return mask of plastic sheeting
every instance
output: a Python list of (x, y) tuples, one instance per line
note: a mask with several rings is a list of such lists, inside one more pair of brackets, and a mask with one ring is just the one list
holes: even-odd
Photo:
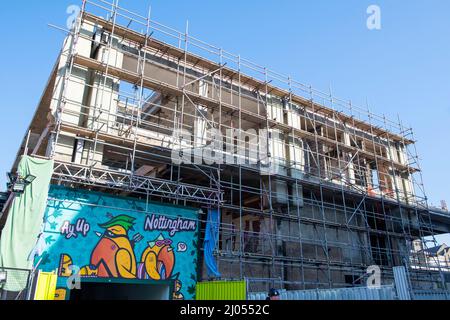
[[(0, 267), (22, 269), (31, 269), (33, 264), (33, 259), (30, 259), (30, 254), (36, 246), (43, 222), (43, 217), (46, 207), (49, 187), (54, 165), (52, 160), (43, 160), (27, 156), (23, 156), (18, 166), (17, 172), (20, 176), (25, 177), (32, 175), (36, 177), (34, 181), (26, 187), (23, 194), (17, 194), (11, 205), (5, 226), (2, 233), (0, 241)], [(26, 281), (15, 279), (8, 277), (4, 290), (17, 292), (23, 290), (26, 286)]]
[(211, 209), (208, 213), (208, 218), (206, 227), (206, 231), (204, 243), (204, 258), (207, 269), (208, 275), (219, 278), (221, 277), (213, 254), (217, 244), (219, 236), (220, 214), (220, 210), (216, 209)]

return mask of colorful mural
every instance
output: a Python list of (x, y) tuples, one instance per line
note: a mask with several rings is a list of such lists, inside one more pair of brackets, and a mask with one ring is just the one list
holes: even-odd
[(198, 210), (182, 207), (150, 203), (128, 198), (114, 197), (104, 194), (52, 186), (49, 193), (49, 199), (44, 218), (44, 237), (46, 248), (42, 255), (36, 258), (40, 269), (47, 271), (58, 269), (59, 276), (57, 294), (57, 299), (64, 299), (68, 298), (67, 280), (79, 269), (80, 277), (133, 279), (150, 280), (174, 280), (173, 299), (193, 299), (196, 285), (198, 240)]

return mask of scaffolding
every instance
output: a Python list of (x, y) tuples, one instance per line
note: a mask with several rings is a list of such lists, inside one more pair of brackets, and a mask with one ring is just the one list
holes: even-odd
[[(430, 237), (432, 245), (437, 245), (434, 235), (446, 231), (441, 225), (437, 226), (428, 206), (412, 130), (400, 123), (372, 113), (369, 109), (335, 97), (331, 92), (323, 92), (189, 35), (189, 26), (183, 33), (151, 19), (151, 11), (144, 17), (120, 6), (119, 1), (83, 0), (79, 17), (68, 35), (20, 152), (55, 160), (53, 183), (193, 207), (204, 209), (218, 208), (221, 212), (220, 239), (215, 254), (223, 279), (246, 279), (250, 281), (250, 291), (260, 292), (271, 286), (289, 290), (341, 287), (363, 284), (368, 266), (377, 265), (382, 269), (383, 282), (393, 280), (392, 266), (407, 265), (412, 283), (419, 288), (443, 283), (442, 273), (412, 266), (412, 241)], [(233, 132), (217, 148), (215, 133)], [(264, 157), (254, 157), (248, 149), (260, 150), (262, 145), (268, 145)], [(200, 259), (199, 277), (207, 279), (206, 271)], [(230, 161), (216, 163), (212, 160), (225, 157)], [(207, 219), (201, 216), (202, 235)], [(174, 153), (186, 161), (174, 162)]]

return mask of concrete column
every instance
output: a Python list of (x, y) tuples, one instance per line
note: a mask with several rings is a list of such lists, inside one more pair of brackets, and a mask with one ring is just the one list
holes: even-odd
[[(76, 44), (73, 43), (74, 39), (72, 35), (69, 35), (64, 41), (63, 49), (58, 64), (58, 72), (56, 78), (54, 91), (50, 107), (54, 116), (56, 117), (58, 107), (64, 108), (64, 114), (62, 114), (62, 120), (67, 123), (78, 125), (82, 108), (83, 98), (85, 91), (85, 81), (88, 75), (88, 71), (87, 68), (73, 66), (72, 75), (78, 79), (71, 78), (72, 81), (65, 81), (65, 77), (69, 67), (68, 64), (68, 57), (72, 50), (73, 49), (76, 54), (89, 57), (91, 53), (91, 41), (80, 36)], [(85, 24), (83, 24), (81, 32), (87, 37), (92, 37), (94, 33), (94, 26)], [(65, 102), (61, 101), (64, 93)]]
[[(208, 110), (206, 106), (198, 105), (195, 111), (194, 128), (194, 159), (196, 164), (201, 164), (203, 159), (203, 148), (206, 144), (207, 136), (207, 123), (206, 119), (208, 116)], [(199, 83), (199, 94), (203, 97), (208, 97), (208, 92), (209, 86), (207, 82), (200, 80)]]
[[(114, 128), (114, 124), (116, 117), (119, 95), (120, 81), (108, 75), (105, 82), (105, 75), (95, 74), (90, 84), (93, 87), (90, 93), (90, 97), (87, 97), (89, 111), (88, 128), (95, 130), (99, 130), (102, 132), (108, 132), (110, 128)], [(110, 49), (109, 47), (109, 37), (102, 36), (101, 46), (98, 52), (94, 58), (97, 60), (114, 67), (122, 68), (123, 64), (123, 54), (116, 48), (120, 46), (118, 39), (114, 38)], [(139, 91), (136, 100), (131, 105), (136, 108), (134, 116), (136, 117), (138, 113), (137, 110), (139, 107)], [(138, 67), (138, 73), (142, 72), (143, 64), (143, 60)]]
[(288, 145), (287, 149), (288, 153), (288, 160), (291, 166), (291, 176), (294, 178), (302, 178), (303, 176), (304, 170), (305, 158), (302, 141), (298, 139), (294, 140), (292, 137), (288, 139)]
[[(206, 119), (208, 115), (208, 111), (207, 107), (202, 106), (198, 104), (198, 108), (196, 111), (195, 128), (194, 126), (195, 134), (194, 140), (195, 142), (195, 148), (205, 146), (207, 137), (206, 131), (207, 127), (207, 123)], [(208, 83), (204, 82), (205, 81), (200, 81), (199, 86), (199, 94), (204, 97), (208, 97)]]
[[(355, 178), (355, 174), (354, 165), (352, 161), (347, 165), (347, 169), (348, 181), (350, 184), (355, 184), (356, 180)], [(344, 142), (347, 146), (351, 146), (351, 143), (350, 134), (346, 132), (344, 132)], [(349, 161), (352, 159), (353, 155), (352, 153), (348, 153), (346, 158), (348, 158), (345, 160)]]
[(270, 129), (269, 131), (271, 135), (269, 150), (270, 150), (271, 156), (272, 167), (273, 173), (287, 174), (286, 169), (286, 158), (285, 141), (282, 134), (280, 130), (274, 129)]
[(83, 154), (84, 146), (84, 140), (79, 139), (77, 140), (76, 141), (75, 148), (73, 158), (73, 162), (77, 164), (81, 164)]

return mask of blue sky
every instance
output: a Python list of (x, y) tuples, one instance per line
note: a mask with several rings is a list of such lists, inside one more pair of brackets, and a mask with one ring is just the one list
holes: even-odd
[[(448, 167), (450, 156), (450, 18), (450, 0), (413, 1), (349, 0), (345, 1), (319, 0), (264, 1), (260, 0), (218, 1), (121, 0), (121, 5), (146, 15), (148, 5), (152, 5), (152, 18), (183, 31), (187, 19), (190, 23), (190, 31), (194, 36), (282, 73), (289, 74), (298, 80), (325, 91), (331, 86), (335, 95), (362, 105), (369, 99), (372, 111), (395, 119), (399, 113), (403, 123), (414, 128), (423, 171), (426, 191), (432, 203), (438, 205), (442, 198), (450, 202), (450, 171)], [(9, 170), (19, 145), (33, 114), (61, 46), (64, 34), (46, 25), (50, 23), (64, 27), (68, 16), (66, 12), (69, 5), (82, 3), (77, 0), (48, 0), (23, 2), (9, 1), (3, 4), (0, 14), (3, 47), (0, 51), (0, 83), (3, 113), (0, 118), (1, 148), (3, 154), (0, 160), (0, 189), (4, 189), (5, 173)], [(382, 30), (371, 31), (366, 28), (367, 7), (373, 3), (381, 7)]]

